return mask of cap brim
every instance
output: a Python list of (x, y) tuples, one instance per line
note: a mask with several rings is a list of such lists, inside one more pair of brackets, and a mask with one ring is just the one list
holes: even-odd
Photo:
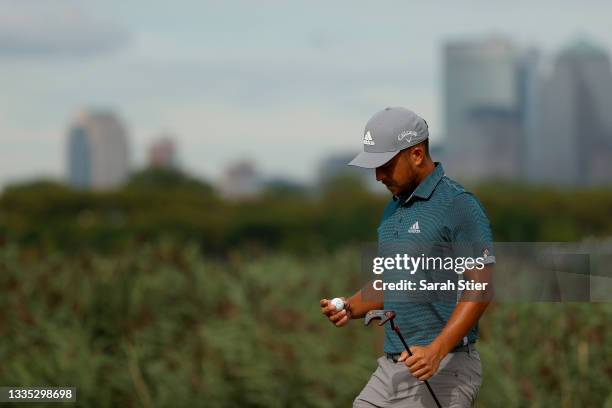
[(348, 164), (354, 166), (365, 168), (376, 168), (381, 166), (385, 164), (395, 156), (399, 152), (383, 152), (379, 153), (375, 152), (361, 152)]

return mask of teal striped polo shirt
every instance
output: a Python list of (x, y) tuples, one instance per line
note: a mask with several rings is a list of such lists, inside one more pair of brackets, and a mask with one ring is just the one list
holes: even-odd
[[(424, 179), (408, 198), (394, 197), (385, 208), (378, 230), (379, 255), (385, 246), (417, 245), (466, 243), (472, 257), (484, 257), (484, 264), (495, 262), (492, 245), (492, 235), (489, 221), (482, 206), (475, 196), (460, 185), (446, 176), (441, 164), (436, 162), (434, 171)], [(397, 294), (390, 295), (385, 292), (385, 308), (396, 311), (396, 322), (409, 345), (428, 345), (435, 339), (445, 326), (456, 305), (456, 299), (439, 301), (417, 302), (399, 298)], [(399, 353), (405, 349), (389, 325), (385, 325), (385, 336), (384, 351), (388, 353)], [(463, 344), (476, 341), (478, 334), (477, 323), (463, 340)], [(399, 296), (411, 296), (410, 292), (402, 292)]]

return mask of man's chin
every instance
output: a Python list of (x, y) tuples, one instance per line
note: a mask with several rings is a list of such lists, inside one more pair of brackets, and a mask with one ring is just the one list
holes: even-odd
[(394, 186), (386, 186), (386, 187), (393, 195), (397, 195), (399, 192), (398, 188)]

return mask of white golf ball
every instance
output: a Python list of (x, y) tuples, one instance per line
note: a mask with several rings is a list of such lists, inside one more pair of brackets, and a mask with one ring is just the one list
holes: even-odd
[(331, 304), (334, 306), (336, 311), (340, 311), (344, 309), (344, 301), (341, 299), (339, 298), (335, 298), (331, 300)]

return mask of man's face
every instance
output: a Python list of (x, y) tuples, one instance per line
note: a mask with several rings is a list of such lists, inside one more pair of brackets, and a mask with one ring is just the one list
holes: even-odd
[(417, 187), (418, 183), (415, 160), (419, 161), (418, 157), (413, 154), (412, 149), (407, 149), (397, 154), (396, 156), (384, 165), (376, 168), (376, 180), (383, 183), (393, 195), (398, 196), (402, 194), (409, 194)]

